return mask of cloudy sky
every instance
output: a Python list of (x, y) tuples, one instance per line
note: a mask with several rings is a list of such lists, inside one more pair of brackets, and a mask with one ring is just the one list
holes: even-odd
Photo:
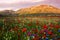
[(11, 9), (14, 10), (19, 10), (17, 9), (28, 7), (36, 5), (47, 5), (45, 4), (49, 5), (56, 6), (54, 7), (60, 8), (60, 0), (0, 0), (0, 10), (6, 10), (4, 9), (8, 10), (6, 9), (11, 10)]

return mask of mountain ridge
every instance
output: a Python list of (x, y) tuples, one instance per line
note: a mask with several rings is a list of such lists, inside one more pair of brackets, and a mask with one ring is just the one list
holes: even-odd
[(39, 5), (35, 6), (32, 6), (32, 7), (19, 9), (17, 12), (19, 14), (28, 14), (41, 13), (60, 13), (60, 9), (57, 8), (50, 5)]

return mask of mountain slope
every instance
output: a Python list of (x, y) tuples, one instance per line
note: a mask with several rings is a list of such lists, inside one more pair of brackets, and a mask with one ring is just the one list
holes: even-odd
[(17, 11), (17, 13), (22, 14), (30, 14), (41, 13), (60, 13), (60, 9), (54, 7), (49, 5), (37, 5), (39, 6), (35, 6), (28, 8), (24, 8)]
[(17, 12), (16, 14), (15, 11), (11, 10), (2, 10), (4, 11), (0, 11), (0, 17), (11, 16), (18, 16)]

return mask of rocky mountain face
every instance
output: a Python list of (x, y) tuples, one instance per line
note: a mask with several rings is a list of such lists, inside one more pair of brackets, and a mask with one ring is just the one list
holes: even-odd
[(33, 7), (20, 9), (17, 11), (16, 12), (16, 13), (21, 14), (29, 14), (42, 13), (60, 13), (60, 9), (54, 7), (50, 5), (40, 5), (36, 6), (33, 6)]

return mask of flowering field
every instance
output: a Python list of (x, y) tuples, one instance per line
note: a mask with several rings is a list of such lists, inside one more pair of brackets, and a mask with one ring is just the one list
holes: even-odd
[(0, 40), (60, 40), (60, 19), (58, 18), (33, 18), (35, 19), (31, 18), (14, 18), (10, 17), (12, 18), (0, 18)]

